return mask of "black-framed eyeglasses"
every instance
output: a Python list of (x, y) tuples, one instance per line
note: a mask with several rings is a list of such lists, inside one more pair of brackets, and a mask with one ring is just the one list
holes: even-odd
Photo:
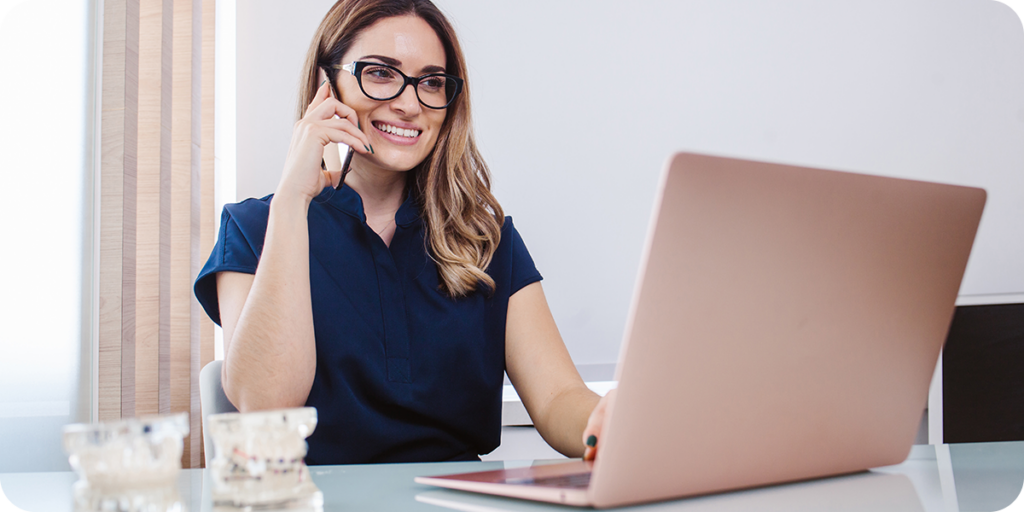
[(362, 92), (369, 98), (379, 101), (386, 101), (398, 97), (408, 85), (413, 85), (419, 102), (426, 107), (433, 109), (446, 109), (462, 91), (464, 80), (458, 77), (443, 73), (431, 73), (416, 77), (409, 77), (393, 66), (376, 62), (355, 61), (344, 65), (335, 65), (334, 67), (348, 72), (355, 76)]

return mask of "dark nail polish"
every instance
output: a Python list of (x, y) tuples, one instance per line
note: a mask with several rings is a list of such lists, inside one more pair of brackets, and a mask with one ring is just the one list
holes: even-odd
[(370, 150), (371, 154), (375, 154), (375, 152), (373, 148), (372, 147), (372, 143), (369, 147), (369, 152)]
[(586, 445), (590, 447), (595, 447), (597, 443), (597, 437), (594, 435), (590, 435), (587, 439), (586, 441)]
[(364, 149), (369, 152), (370, 150), (370, 148), (365, 145), (364, 144)]

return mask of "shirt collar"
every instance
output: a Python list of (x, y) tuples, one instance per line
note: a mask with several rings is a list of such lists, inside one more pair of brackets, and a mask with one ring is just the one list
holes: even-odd
[[(344, 184), (340, 190), (334, 191), (332, 187), (326, 187), (314, 201), (325, 202), (335, 208), (364, 222), (366, 221), (365, 214), (361, 198), (351, 187)], [(420, 213), (415, 200), (410, 193), (396, 213), (396, 224), (404, 227), (408, 227), (420, 220)]]
[(396, 213), (396, 224), (403, 227), (409, 227), (421, 220), (420, 213), (417, 205), (417, 201), (413, 198), (413, 194), (409, 193), (405, 200)]

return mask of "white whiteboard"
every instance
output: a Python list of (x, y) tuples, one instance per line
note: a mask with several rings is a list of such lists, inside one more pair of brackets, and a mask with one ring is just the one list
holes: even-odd
[[(961, 295), (1024, 294), (1024, 30), (1011, 8), (990, 0), (858, 0), (694, 1), (522, 0), (513, 3), (472, 0), (437, 0), (455, 24), (468, 58), (477, 139), (494, 175), (494, 191), (518, 227), (545, 278), (544, 286), (560, 329), (577, 365), (615, 362), (658, 174), (670, 152), (686, 150), (985, 187), (990, 196)], [(282, 3), (268, 0), (238, 2), (238, 188), (240, 197), (264, 195), (275, 188), (290, 139), (299, 69), (314, 28), (333, 1)]]

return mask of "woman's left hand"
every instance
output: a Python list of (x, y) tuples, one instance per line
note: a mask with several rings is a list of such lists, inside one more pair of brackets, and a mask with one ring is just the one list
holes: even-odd
[(591, 413), (586, 427), (584, 430), (582, 440), (586, 447), (584, 453), (583, 460), (595, 460), (599, 446), (599, 440), (601, 436), (605, 418), (610, 407), (612, 407), (616, 390), (612, 389), (599, 401), (597, 405)]

